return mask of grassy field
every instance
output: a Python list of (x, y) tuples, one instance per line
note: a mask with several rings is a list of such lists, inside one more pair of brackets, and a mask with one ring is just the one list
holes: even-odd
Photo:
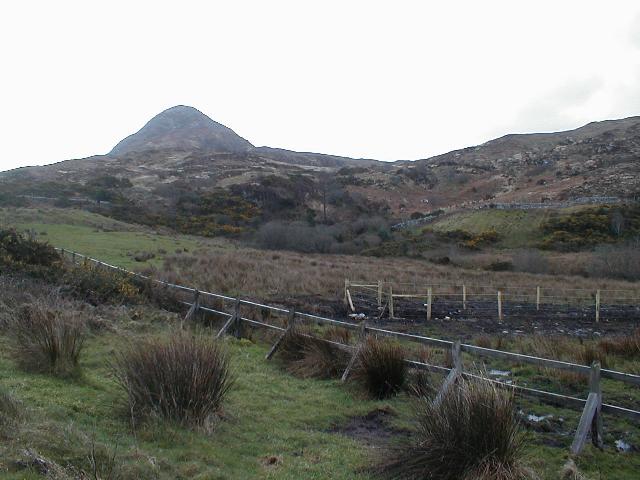
[[(115, 449), (120, 472), (125, 478), (212, 478), (247, 479), (251, 478), (314, 479), (326, 478), (327, 468), (335, 479), (366, 478), (356, 471), (366, 465), (367, 448), (346, 437), (328, 432), (332, 427), (355, 415), (363, 415), (382, 404), (367, 400), (338, 385), (338, 381), (306, 381), (284, 374), (276, 364), (264, 361), (265, 347), (245, 341), (228, 340), (237, 381), (225, 406), (222, 419), (213, 432), (192, 431), (176, 426), (150, 423), (132, 432), (127, 419), (124, 394), (114, 383), (109, 365), (113, 351), (125, 341), (132, 341), (150, 333), (167, 332), (169, 326), (158, 324), (158, 319), (148, 318), (135, 324), (125, 317), (116, 321), (126, 324), (116, 333), (93, 336), (87, 343), (82, 363), (83, 377), (77, 380), (58, 379), (43, 375), (27, 374), (17, 369), (5, 353), (0, 356), (0, 383), (23, 402), (28, 412), (26, 423), (0, 447), (0, 476), (10, 479), (39, 478), (35, 473), (25, 476), (24, 469), (12, 472), (12, 461), (20, 458), (20, 449), (28, 447), (63, 466), (69, 464), (81, 469), (89, 469), (88, 458), (94, 441), (98, 444), (104, 460)], [(6, 352), (7, 340), (2, 338), (2, 351)]]
[(428, 226), (435, 231), (442, 231), (463, 230), (477, 234), (494, 229), (502, 236), (497, 246), (505, 248), (517, 248), (534, 247), (540, 236), (539, 228), (542, 222), (551, 215), (551, 210), (503, 210), (487, 209), (485, 210), (469, 211), (447, 215)]
[[(161, 265), (164, 258), (177, 252), (193, 251), (205, 243), (212, 248), (220, 243), (188, 236), (156, 232), (150, 229), (121, 222), (90, 212), (79, 210), (49, 208), (37, 209), (25, 209), (5, 208), (0, 210), (0, 225), (13, 227), (19, 230), (29, 230), (35, 232), (38, 239), (49, 242), (54, 246), (81, 253), (126, 268), (134, 268), (138, 269), (153, 265)], [(137, 262), (134, 258), (137, 253), (152, 253), (154, 258)]]
[[(261, 250), (224, 240), (157, 232), (147, 228), (115, 221), (97, 214), (82, 211), (52, 208), (40, 209), (12, 209), (0, 209), (0, 225), (12, 226), (20, 230), (33, 229), (41, 240), (49, 241), (52, 245), (71, 250), (129, 269), (154, 273), (157, 277), (208, 291), (259, 298), (316, 297), (332, 300), (341, 298), (345, 277), (354, 282), (374, 283), (378, 280), (402, 283), (513, 286), (525, 286), (532, 290), (538, 285), (548, 290), (560, 290), (568, 286), (593, 291), (600, 289), (638, 290), (638, 283), (603, 279), (594, 279), (577, 276), (531, 274), (519, 272), (491, 272), (475, 269), (436, 265), (425, 260), (408, 258), (381, 258), (351, 255), (307, 254), (293, 252)], [(154, 258), (144, 261), (137, 261), (133, 258), (137, 252), (154, 253)], [(488, 211), (477, 213), (509, 214), (514, 212)]]
[[(23, 371), (11, 355), (12, 339), (2, 328), (3, 317), (16, 314), (10, 303), (25, 290), (6, 278), (0, 291), (0, 389), (9, 391), (20, 401), (24, 414), (16, 426), (0, 430), (0, 477), (12, 479), (42, 478), (35, 468), (23, 468), (28, 449), (69, 471), (91, 469), (92, 450), (102, 468), (113, 460), (121, 480), (155, 478), (247, 479), (256, 478), (292, 479), (305, 478), (372, 479), (369, 469), (388, 445), (410, 434), (414, 426), (411, 414), (412, 397), (403, 392), (388, 401), (371, 401), (358, 383), (297, 378), (284, 371), (277, 358), (269, 363), (263, 360), (271, 339), (254, 334), (253, 340), (225, 338), (237, 380), (213, 429), (195, 430), (156, 420), (132, 428), (126, 408), (125, 395), (116, 383), (111, 365), (115, 352), (125, 345), (136, 345), (151, 336), (171, 337), (183, 313), (170, 313), (146, 304), (77, 306), (92, 326), (81, 359), (81, 376), (73, 378), (60, 378)], [(181, 268), (161, 273), (180, 275), (186, 280), (212, 282), (211, 286), (233, 288), (255, 294), (289, 295), (315, 291), (318, 304), (337, 298), (344, 275), (378, 275), (382, 269), (395, 276), (418, 275), (428, 264), (410, 259), (372, 259), (361, 257), (310, 255), (261, 251), (225, 244), (207, 243), (191, 237), (178, 237), (183, 241), (193, 241), (193, 251), (163, 257)], [(519, 398), (516, 404), (528, 431), (526, 461), (545, 480), (558, 479), (581, 412)], [(640, 437), (637, 425), (608, 414), (605, 418), (605, 451), (588, 446), (577, 462), (589, 479), (606, 478), (629, 480), (637, 478), (640, 462), (638, 452), (617, 453), (614, 445), (619, 438), (638, 448)], [(75, 227), (94, 236), (97, 245), (86, 243), (86, 248), (103, 249), (113, 262), (124, 266), (129, 256), (118, 250), (109, 234), (118, 233), (131, 235), (127, 241), (148, 251), (155, 235), (133, 226), (112, 225), (116, 232), (85, 224), (100, 220), (100, 216), (69, 217), (63, 225), (48, 223), (41, 218), (13, 217), (16, 225), (48, 225), (67, 249)], [(509, 370), (519, 384), (584, 397), (586, 383), (527, 366), (495, 362), (485, 367)], [(584, 341), (574, 338), (557, 345), (553, 339), (540, 346), (535, 337), (491, 338), (509, 350), (552, 357), (545, 347), (563, 352), (582, 351)], [(640, 402), (639, 389), (604, 380), (605, 401), (636, 408)], [(606, 359), (613, 368), (637, 373), (638, 358), (617, 355)], [(345, 426), (364, 419), (371, 436), (344, 436)], [(472, 275), (468, 272), (438, 266), (429, 275)], [(526, 424), (528, 414), (553, 416), (547, 424)], [(482, 368), (477, 359), (465, 356), (465, 369)], [(390, 412), (382, 424), (368, 414), (380, 411)], [(529, 277), (509, 273), (495, 277), (530, 281)], [(443, 378), (434, 375), (432, 384), (437, 388)], [(36, 296), (42, 295), (37, 287), (29, 292)]]
[[(389, 427), (401, 432), (412, 429), (410, 411), (411, 399), (404, 393), (390, 400), (372, 402), (356, 384), (343, 385), (337, 380), (298, 379), (284, 372), (277, 359), (268, 363), (263, 359), (269, 344), (259, 341), (225, 339), (232, 356), (232, 367), (237, 379), (218, 422), (212, 430), (196, 431), (154, 420), (132, 429), (126, 412), (124, 392), (116, 385), (110, 365), (114, 352), (127, 342), (136, 342), (152, 335), (170, 335), (178, 316), (146, 307), (109, 308), (94, 311), (110, 327), (90, 334), (81, 363), (82, 377), (75, 379), (64, 379), (25, 372), (17, 368), (9, 354), (9, 337), (0, 334), (0, 386), (18, 398), (26, 411), (25, 418), (18, 428), (8, 432), (0, 446), (0, 477), (10, 479), (41, 478), (34, 469), (17, 468), (15, 461), (22, 459), (27, 448), (67, 469), (89, 470), (91, 450), (96, 450), (99, 465), (107, 466), (112, 455), (120, 479), (158, 478), (241, 479), (263, 478), (292, 479), (372, 479), (367, 469), (376, 461), (387, 440), (380, 441), (373, 436), (372, 441), (350, 438), (334, 430), (355, 418), (360, 418), (377, 409), (392, 413)], [(568, 446), (578, 418), (578, 412), (520, 400), (518, 407), (527, 413), (550, 414), (566, 423), (562, 433), (543, 431), (529, 434), (526, 461), (545, 479), (555, 479), (568, 456)], [(603, 453), (589, 446), (577, 462), (581, 469), (595, 478), (635, 479), (640, 463), (638, 454), (617, 454), (611, 447), (618, 434), (634, 428), (629, 423), (607, 416), (605, 423), (607, 448)], [(635, 431), (632, 441), (639, 439)]]

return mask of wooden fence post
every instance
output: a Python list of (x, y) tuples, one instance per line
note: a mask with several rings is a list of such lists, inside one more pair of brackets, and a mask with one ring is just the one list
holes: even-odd
[(466, 290), (466, 285), (463, 284), (462, 287), (462, 298), (463, 310), (466, 310), (467, 297)]
[(540, 309), (541, 291), (541, 290), (540, 286), (537, 286), (536, 289), (536, 310), (539, 311)]
[(381, 306), (382, 308), (382, 298), (383, 288), (383, 284), (381, 280), (378, 280), (377, 285), (377, 300), (379, 309)]
[(75, 265), (76, 263), (76, 253), (74, 250), (72, 253), (72, 264)]
[(498, 319), (500, 323), (503, 321), (502, 301), (502, 292), (498, 290), (497, 295), (497, 299), (498, 315)]
[(288, 315), (287, 326), (285, 330), (279, 337), (268, 352), (265, 357), (266, 360), (270, 360), (280, 346), (282, 342), (286, 336), (294, 327), (296, 314), (294, 309), (291, 308)]
[(585, 445), (588, 432), (591, 430), (592, 440), (593, 444), (599, 448), (602, 448), (602, 421), (601, 417), (602, 397), (600, 381), (600, 366), (599, 362), (593, 362), (590, 374), (590, 392), (584, 407), (574, 439), (570, 450), (573, 455), (577, 455), (581, 453)]
[(428, 287), (427, 294), (427, 321), (431, 320), (432, 316), (432, 287)]
[(592, 443), (599, 448), (603, 448), (603, 426), (601, 410), (602, 410), (602, 399), (601, 376), (601, 366), (599, 362), (595, 361), (592, 365), (590, 375), (590, 393), (594, 393), (598, 395), (598, 401), (594, 420), (592, 423)]
[(441, 402), (448, 389), (452, 387), (452, 386), (463, 371), (463, 365), (461, 355), (461, 341), (458, 340), (453, 343), (451, 352), (452, 356), (452, 368), (446, 378), (441, 388), (433, 402), (437, 405)]
[(389, 287), (388, 301), (389, 309), (389, 318), (391, 319), (395, 318), (394, 312), (393, 291), (391, 284)]
[(199, 302), (200, 293), (197, 289), (196, 291), (195, 289), (193, 302), (187, 313), (183, 319), (181, 323), (181, 329), (184, 328), (184, 323), (190, 320), (194, 317), (200, 307)]
[(600, 291), (599, 288), (596, 292), (595, 301), (595, 323), (599, 322), (600, 318)]
[(366, 342), (366, 321), (364, 320), (360, 323), (359, 334), (359, 342), (341, 378), (341, 381), (344, 382), (347, 380), (350, 373), (358, 357)]
[(221, 338), (230, 327), (235, 324), (236, 321), (239, 321), (240, 317), (240, 299), (236, 297), (234, 308), (234, 313), (230, 316), (229, 320), (225, 323), (216, 336), (216, 338)]

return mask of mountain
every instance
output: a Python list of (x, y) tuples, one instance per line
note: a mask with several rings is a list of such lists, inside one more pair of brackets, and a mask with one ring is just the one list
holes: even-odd
[(234, 153), (247, 151), (253, 147), (250, 142), (241, 137), (228, 127), (216, 122), (193, 107), (179, 105), (168, 109), (155, 116), (138, 131), (119, 142), (108, 155), (115, 156), (121, 156), (137, 152), (142, 152), (152, 150), (174, 150), (201, 151), (211, 153)]
[[(214, 218), (216, 225), (247, 226), (254, 228), (272, 219), (315, 221), (351, 222), (364, 217), (381, 217), (400, 219), (441, 209), (474, 208), (496, 203), (534, 203), (551, 200), (561, 201), (579, 197), (613, 196), (623, 198), (637, 198), (640, 194), (640, 117), (594, 122), (574, 130), (553, 133), (511, 134), (483, 143), (422, 160), (387, 162), (255, 146), (231, 130), (192, 107), (175, 106), (155, 116), (136, 133), (119, 142), (108, 154), (43, 166), (22, 168), (0, 174), (0, 204), (27, 202), (34, 197), (60, 204), (87, 205), (100, 201), (101, 209), (112, 208), (113, 214), (134, 221), (175, 223), (176, 219)], [(197, 234), (202, 224), (192, 222), (186, 230)]]

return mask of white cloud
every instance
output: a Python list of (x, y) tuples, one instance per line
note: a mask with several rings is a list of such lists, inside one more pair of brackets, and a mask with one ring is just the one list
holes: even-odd
[(144, 1), (128, 2), (40, 1), (4, 2), (0, 8), (0, 98), (3, 145), (0, 168), (49, 162), (107, 152), (120, 139), (141, 127), (151, 116), (174, 104), (190, 104), (257, 144), (381, 159), (420, 158), (484, 141), (509, 132), (572, 128), (588, 121), (637, 114), (640, 59), (640, 4), (626, 0), (605, 5), (595, 1), (522, 1), (384, 2), (351, 0), (317, 2), (275, 1), (161, 2)]

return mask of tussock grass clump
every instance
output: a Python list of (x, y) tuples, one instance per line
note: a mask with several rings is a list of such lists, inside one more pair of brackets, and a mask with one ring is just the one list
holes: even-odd
[(54, 296), (39, 299), (35, 299), (30, 303), (22, 306), (9, 324), (9, 330), (13, 340), (12, 354), (22, 369), (33, 372), (48, 373), (60, 376), (72, 375), (78, 372), (79, 360), (83, 348), (86, 330), (85, 321), (81, 313), (65, 308), (66, 303)]
[(116, 355), (114, 369), (117, 380), (127, 394), (130, 411), (133, 417), (154, 416), (193, 426), (203, 425), (219, 410), (234, 381), (230, 368), (229, 355), (220, 343), (208, 337), (179, 333), (167, 338), (154, 338), (141, 343), (131, 344)]
[(521, 480), (535, 478), (531, 472), (523, 466), (524, 438), (515, 412), (513, 393), (499, 389), (489, 382), (481, 380), (460, 379), (458, 384), (449, 389), (443, 396), (441, 402), (435, 403), (423, 398), (416, 402), (415, 419), (418, 427), (409, 445), (392, 450), (389, 457), (380, 469), (382, 478), (406, 479), (455, 480)]
[(579, 470), (573, 459), (569, 459), (563, 466), (560, 472), (560, 480), (588, 480)]
[[(302, 378), (321, 378), (325, 379), (339, 377), (346, 367), (349, 360), (348, 353), (329, 343), (313, 336), (309, 328), (295, 327), (285, 335), (278, 352), (279, 358), (285, 363), (287, 371)], [(326, 336), (332, 337), (337, 332), (329, 331)], [(327, 339), (333, 341), (339, 341), (332, 338)]]
[(24, 417), (24, 412), (22, 404), (10, 393), (5, 389), (0, 387), (0, 437), (5, 437), (11, 433)]
[(606, 354), (609, 354), (623, 356), (636, 357), (640, 356), (640, 329), (636, 329), (631, 335), (625, 336), (619, 336), (602, 339), (598, 344), (599, 349)]
[(404, 360), (405, 356), (405, 349), (396, 342), (386, 339), (380, 339), (373, 337), (368, 337), (365, 344), (360, 352), (356, 374), (363, 382), (367, 390), (372, 397), (380, 399), (389, 397), (397, 393), (404, 387), (408, 377), (408, 367)]

